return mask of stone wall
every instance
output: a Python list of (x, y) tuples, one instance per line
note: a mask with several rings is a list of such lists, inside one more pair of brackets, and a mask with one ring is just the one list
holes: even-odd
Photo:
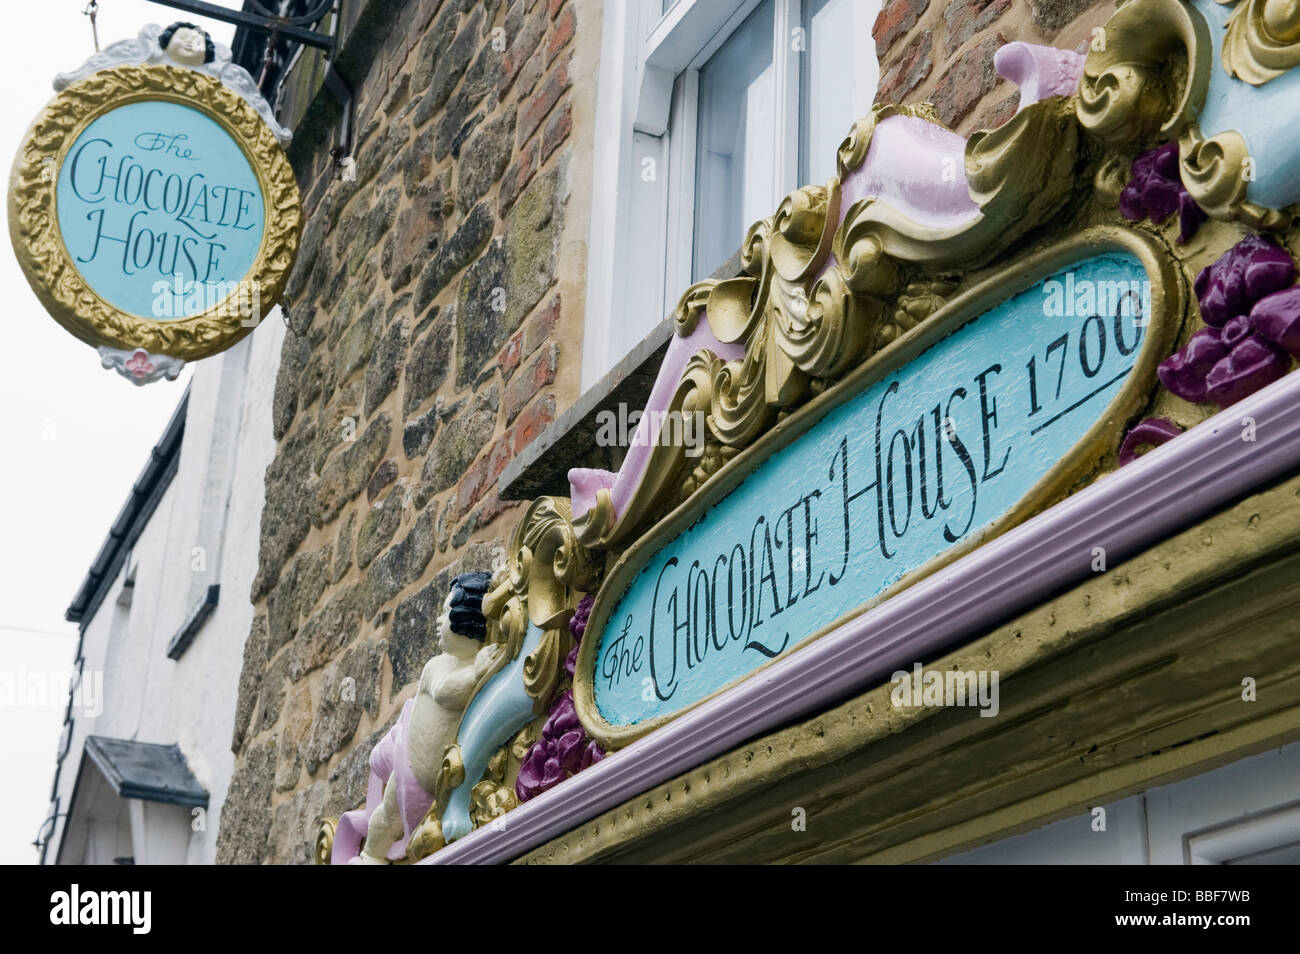
[(589, 0), (354, 0), (344, 8), (339, 63), (355, 89), (355, 175), (336, 168), (328, 150), (341, 109), (320, 81), (320, 61), (305, 56), (287, 83), (298, 102), (292, 158), (303, 194), (306, 220), (300, 257), (287, 292), (288, 322), (272, 407), (277, 454), (266, 472), (258, 571), (250, 593), (257, 612), (244, 654), (232, 744), (237, 762), (220, 823), (218, 862), (306, 862), (318, 820), (364, 802), (368, 754), (414, 690), (424, 663), (434, 652), (434, 621), (450, 578), (461, 570), (487, 568), (493, 546), (503, 544), (521, 505), (498, 500), (494, 486), (502, 467), (578, 395), (589, 192), (594, 89), (577, 78), (593, 74), (599, 46), (599, 4)]
[(1113, 0), (954, 0), (950, 3), (931, 3), (926, 0), (887, 0), (873, 28), (880, 65), (880, 80), (876, 97), (877, 103), (933, 102), (942, 121), (964, 135), (981, 128), (995, 128), (1014, 115), (1019, 96), (1015, 86), (999, 77), (993, 67), (993, 55), (1001, 45), (1013, 41), (1051, 45), (1085, 52), (1094, 28), (1102, 26), (1115, 11)]

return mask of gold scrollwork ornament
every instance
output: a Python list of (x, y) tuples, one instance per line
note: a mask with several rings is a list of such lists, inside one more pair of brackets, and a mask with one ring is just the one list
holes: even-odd
[(313, 863), (317, 865), (327, 865), (331, 864), (332, 849), (338, 821), (338, 817), (327, 817), (322, 820), (318, 828), (313, 848)]
[(922, 103), (905, 105), (891, 104), (874, 106), (870, 114), (857, 121), (837, 149), (837, 167), (841, 181), (860, 166), (865, 159), (877, 125), (886, 118), (898, 115), (922, 119), (947, 129), (932, 103)]
[(435, 786), (434, 801), (435, 805), (444, 805), (451, 792), (465, 781), (465, 771), (462, 754), (459, 744), (453, 742), (446, 747), (442, 764)]
[(1235, 3), (1235, 8), (1228, 20), (1221, 50), (1221, 63), (1228, 74), (1258, 87), (1300, 65), (1300, 4), (1293, 0), (1216, 0), (1221, 4)]
[(1199, 114), (1208, 90), (1212, 53), (1209, 29), (1204, 17), (1193, 7), (1178, 0), (1128, 0), (1103, 26), (1104, 44), (1089, 49), (1080, 83), (1077, 111), (1080, 124), (1095, 139), (1121, 150), (1136, 147), (1151, 140), (1173, 138)]
[(1244, 138), (1237, 131), (1227, 130), (1206, 139), (1196, 124), (1192, 123), (1185, 128), (1179, 140), (1180, 170), (1182, 181), (1193, 199), (1212, 218), (1222, 221), (1238, 221), (1257, 229), (1274, 230), (1283, 228), (1291, 222), (1288, 215), (1246, 200), (1249, 177), (1244, 173), (1251, 161)]
[(936, 227), (915, 219), (873, 196), (865, 196), (849, 206), (834, 236), (833, 252), (849, 289), (859, 295), (892, 298), (905, 286), (904, 265), (931, 270), (964, 270), (985, 263), (1046, 220), (1064, 204), (1076, 186), (1074, 168), (1078, 153), (1078, 137), (1072, 97), (1051, 97), (1027, 106), (997, 130), (976, 132), (967, 139), (963, 159), (970, 199), (978, 206), (980, 215), (954, 226)]
[(407, 856), (410, 861), (417, 862), (439, 850), (446, 844), (442, 831), (437, 801), (436, 801), (413, 831), (408, 842)]

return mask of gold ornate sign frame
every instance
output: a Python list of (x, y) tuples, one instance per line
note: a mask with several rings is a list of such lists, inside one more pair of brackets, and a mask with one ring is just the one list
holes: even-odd
[[(86, 343), (128, 349), (137, 348), (186, 360), (201, 359), (231, 347), (247, 334), (279, 301), (297, 255), (301, 222), (298, 187), (289, 161), (270, 128), (246, 100), (215, 78), (196, 71), (169, 65), (124, 65), (102, 69), (62, 90), (43, 110), (27, 133), (12, 167), (9, 196), (9, 230), (16, 256), (38, 299), (64, 328)], [(229, 305), (230, 296), (195, 316), (163, 321), (127, 314), (107, 303), (83, 278), (68, 253), (59, 228), (56, 203), (57, 171), (83, 130), (97, 118), (126, 104), (160, 100), (192, 108), (218, 124), (237, 144), (253, 169), (264, 198), (264, 230), (257, 256), (242, 282), (257, 282), (258, 314), (249, 315)]]

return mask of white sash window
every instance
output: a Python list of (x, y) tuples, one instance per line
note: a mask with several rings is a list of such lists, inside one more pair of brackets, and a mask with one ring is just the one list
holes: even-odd
[(871, 31), (880, 7), (879, 0), (635, 0), (605, 5), (597, 107), (583, 386), (590, 386), (654, 328), (690, 283), (713, 274), (738, 248), (750, 223), (773, 213), (782, 196), (808, 182), (823, 182), (835, 173), (835, 148), (873, 100), (879, 71)]

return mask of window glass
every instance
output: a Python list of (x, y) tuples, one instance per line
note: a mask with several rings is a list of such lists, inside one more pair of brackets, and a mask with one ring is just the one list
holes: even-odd
[(724, 43), (699, 72), (693, 258), (693, 281), (711, 274), (739, 248), (749, 223), (770, 213), (777, 197), (776, 166), (776, 79), (773, 61), (774, 0), (765, 0)]
[(822, 184), (836, 174), (836, 149), (856, 120), (869, 112), (878, 74), (870, 22), (879, 5), (858, 0), (805, 0), (803, 7), (804, 50), (801, 59), (801, 103), (800, 184)]

